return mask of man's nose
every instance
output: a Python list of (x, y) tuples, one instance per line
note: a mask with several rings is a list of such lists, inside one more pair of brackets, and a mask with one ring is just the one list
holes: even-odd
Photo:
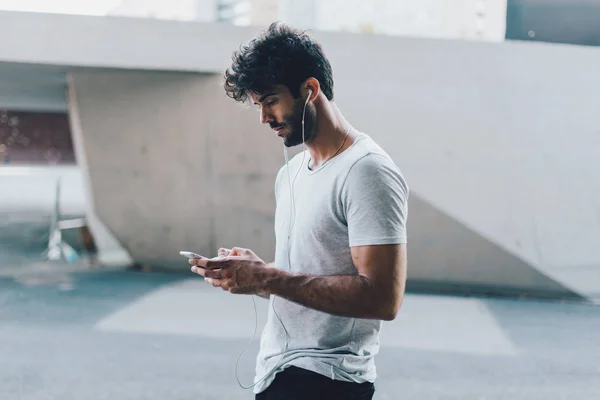
[(272, 117), (267, 113), (266, 113), (264, 109), (261, 109), (260, 114), (260, 122), (264, 124), (266, 123), (270, 123), (272, 121)]

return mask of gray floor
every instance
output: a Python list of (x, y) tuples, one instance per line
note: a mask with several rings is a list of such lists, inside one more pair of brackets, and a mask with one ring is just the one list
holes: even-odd
[[(115, 270), (87, 270), (84, 266), (41, 263), (32, 260), (15, 268), (5, 264), (0, 273), (0, 399), (249, 399), (253, 394), (238, 387), (233, 371), (236, 357), (251, 337), (255, 319), (251, 297), (231, 295), (214, 289), (192, 276)], [(377, 357), (378, 372), (376, 399), (600, 399), (600, 308), (596, 306), (563, 303), (448, 297), (412, 294), (407, 297), (399, 318), (383, 327), (381, 352)], [(256, 341), (240, 361), (240, 378), (245, 385), (252, 380)], [(268, 302), (258, 299), (259, 323), (263, 322)]]

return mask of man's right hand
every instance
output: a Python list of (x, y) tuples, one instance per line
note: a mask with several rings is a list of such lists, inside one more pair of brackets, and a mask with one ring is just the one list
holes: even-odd
[[(218, 257), (237, 256), (247, 258), (251, 260), (265, 262), (257, 256), (252, 250), (238, 247), (233, 247), (232, 249), (224, 248), (219, 248), (218, 253)], [(268, 300), (271, 297), (267, 293), (263, 292), (261, 293), (256, 293), (260, 296)]]

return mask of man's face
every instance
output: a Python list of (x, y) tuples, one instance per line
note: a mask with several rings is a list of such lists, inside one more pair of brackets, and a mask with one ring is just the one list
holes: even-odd
[[(284, 139), (284, 146), (291, 147), (303, 143), (302, 120), (305, 99), (301, 98), (294, 98), (288, 88), (282, 85), (278, 85), (260, 94), (251, 94), (252, 100), (259, 109), (261, 123), (268, 123), (278, 136)], [(315, 110), (313, 105), (309, 103), (306, 108), (305, 116), (304, 118), (305, 122), (304, 141), (309, 142), (314, 137), (316, 116)]]

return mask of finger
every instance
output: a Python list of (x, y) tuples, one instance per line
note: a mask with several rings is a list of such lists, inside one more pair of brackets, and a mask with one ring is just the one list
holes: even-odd
[(206, 278), (205, 279), (206, 282), (214, 287), (221, 287), (222, 283), (222, 280), (218, 279)]
[(203, 271), (203, 273), (205, 278), (216, 279), (222, 279), (223, 277), (223, 275), (221, 271), (219, 270), (207, 270), (209, 269)]
[(200, 268), (196, 266), (192, 266), (191, 269), (192, 272), (204, 277), (205, 275), (206, 270), (202, 268)]
[(205, 268), (205, 266), (209, 259), (202, 257), (200, 258), (192, 258), (188, 260), (189, 264), (197, 266), (203, 268)]
[(231, 291), (231, 288), (235, 286), (233, 282), (229, 279), (222, 279), (221, 282), (221, 288), (225, 291)]
[(191, 269), (192, 272), (206, 278), (214, 278), (221, 279), (225, 276), (224, 275), (221, 271), (222, 270), (210, 270), (203, 268), (195, 266), (192, 266)]
[(230, 254), (232, 250), (227, 248), (220, 248), (218, 251), (218, 255), (224, 257), (230, 255)]
[(209, 269), (219, 269), (224, 268), (229, 260), (229, 257), (215, 258), (211, 259), (203, 257), (199, 258), (189, 259), (189, 263), (196, 266), (200, 268)]
[[(230, 256), (219, 259), (206, 259), (202, 262), (203, 266), (203, 268), (210, 270), (227, 268), (229, 266), (230, 260)], [(200, 266), (200, 259), (196, 265)]]

